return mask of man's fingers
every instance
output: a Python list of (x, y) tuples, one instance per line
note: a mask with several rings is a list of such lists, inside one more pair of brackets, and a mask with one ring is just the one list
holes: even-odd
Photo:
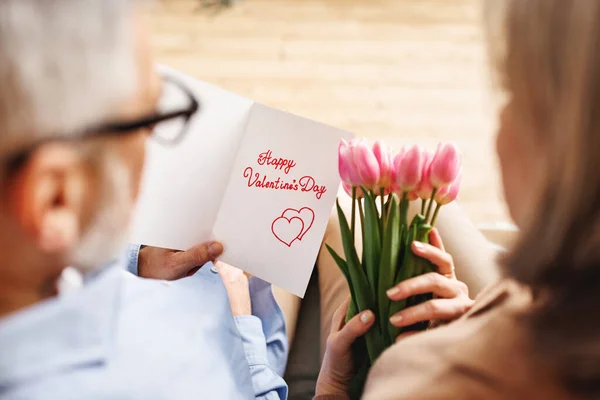
[(414, 253), (419, 256), (428, 260), (433, 264), (437, 266), (438, 272), (443, 275), (450, 277), (454, 277), (454, 265), (453, 260), (450, 254), (432, 245), (415, 241), (414, 241), (411, 246)]
[(173, 270), (180, 271), (186, 275), (188, 271), (195, 267), (198, 267), (203, 265), (210, 261), (213, 261), (223, 253), (223, 247), (221, 243), (217, 242), (209, 242), (194, 246), (188, 250), (175, 253), (172, 256)]
[(339, 350), (345, 349), (349, 349), (356, 339), (362, 336), (370, 329), (374, 322), (375, 317), (372, 311), (367, 310), (358, 314), (345, 324), (345, 325), (336, 336), (336, 345)]
[(438, 297), (445, 298), (452, 298), (460, 295), (466, 292), (466, 286), (463, 282), (432, 272), (409, 279), (401, 282), (387, 292), (388, 297), (394, 301), (399, 301), (420, 294), (432, 293)]
[(451, 320), (459, 317), (465, 313), (472, 306), (473, 301), (466, 296), (459, 297), (461, 298), (447, 299), (434, 299), (426, 302), (403, 310), (393, 315), (390, 319), (390, 323), (397, 327), (403, 327), (412, 325), (419, 322), (435, 320)]

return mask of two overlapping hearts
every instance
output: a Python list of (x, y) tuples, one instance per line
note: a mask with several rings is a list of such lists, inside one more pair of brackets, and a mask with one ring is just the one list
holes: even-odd
[(314, 222), (315, 214), (311, 208), (307, 207), (302, 207), (304, 208), (296, 209), (288, 208), (278, 217), (274, 220), (271, 227), (273, 235), (282, 243), (289, 247), (296, 241), (302, 241), (305, 235), (311, 228)]

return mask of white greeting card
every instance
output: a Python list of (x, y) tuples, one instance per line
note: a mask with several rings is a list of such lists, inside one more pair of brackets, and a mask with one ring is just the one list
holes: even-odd
[(190, 129), (182, 141), (172, 147), (150, 140), (147, 147), (147, 159), (138, 205), (133, 219), (131, 241), (153, 246), (182, 250), (215, 238), (225, 244), (225, 252), (220, 259), (300, 296), (305, 292), (340, 183), (337, 167), (337, 150), (340, 139), (351, 139), (350, 133), (254, 102), (172, 70), (164, 69), (162, 73), (174, 77), (190, 89), (201, 105), (201, 109), (190, 122)]

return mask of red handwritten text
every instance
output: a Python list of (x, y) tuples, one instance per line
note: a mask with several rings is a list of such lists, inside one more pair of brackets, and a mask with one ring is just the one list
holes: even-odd
[(247, 180), (247, 186), (252, 187), (277, 190), (285, 190), (306, 192), (310, 192), (314, 193), (317, 199), (321, 199), (327, 190), (325, 186), (316, 185), (315, 179), (311, 176), (305, 176), (297, 180), (295, 179), (290, 182), (283, 181), (279, 176), (274, 180), (266, 176), (268, 175), (262, 175), (258, 172), (254, 172), (253, 167), (247, 167), (244, 171), (243, 175)]
[(321, 199), (322, 195), (327, 191), (326, 187), (317, 185), (314, 178), (310, 176), (305, 176), (300, 178), (299, 182), (302, 192), (314, 192), (317, 199)]
[(296, 162), (294, 160), (282, 158), (278, 158), (272, 157), (272, 150), (268, 150), (260, 154), (257, 160), (257, 163), (262, 166), (262, 165), (273, 166), (275, 170), (282, 170), (287, 176), (292, 168), (296, 166)]

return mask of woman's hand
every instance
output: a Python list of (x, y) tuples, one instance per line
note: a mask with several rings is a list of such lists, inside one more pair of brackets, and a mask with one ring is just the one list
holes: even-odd
[(249, 283), (247, 277), (242, 270), (221, 262), (217, 262), (216, 266), (227, 291), (233, 316), (251, 315), (252, 313), (251, 299), (249, 289)]
[(347, 394), (348, 386), (355, 373), (355, 369), (351, 347), (355, 340), (359, 337), (364, 335), (371, 327), (374, 321), (374, 315), (369, 309), (358, 314), (345, 324), (344, 323), (345, 318), (350, 301), (349, 296), (336, 311), (333, 318), (332, 329), (330, 334), (327, 340), (326, 349), (316, 388), (316, 395), (332, 395), (336, 394), (343, 395)]
[(194, 274), (198, 269), (209, 261), (213, 261), (223, 253), (223, 246), (217, 242), (210, 242), (197, 245), (186, 251), (178, 251), (149, 246), (143, 248), (139, 251), (138, 260), (138, 276), (146, 278), (169, 280), (176, 280)]
[[(416, 255), (428, 260), (438, 268), (438, 272), (433, 272), (409, 279), (398, 284), (387, 292), (388, 297), (394, 301), (400, 301), (419, 294), (434, 293), (434, 299), (403, 310), (393, 315), (390, 319), (391, 324), (397, 327), (406, 327), (419, 322), (428, 321), (436, 322), (453, 320), (461, 316), (470, 309), (474, 302), (468, 295), (468, 287), (462, 282), (457, 280), (451, 255), (445, 252), (444, 246), (438, 231), (434, 228), (429, 235), (430, 245), (418, 242), (413, 242), (411, 248)], [(397, 340), (418, 332), (408, 332), (400, 335)]]

